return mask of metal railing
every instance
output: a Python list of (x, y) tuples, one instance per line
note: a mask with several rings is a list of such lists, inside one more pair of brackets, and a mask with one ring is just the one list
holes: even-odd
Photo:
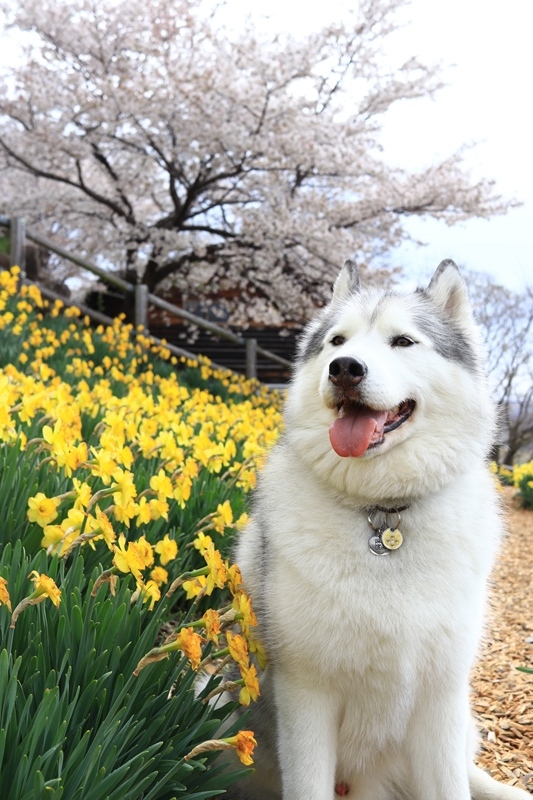
[[(134, 320), (136, 328), (142, 326), (144, 335), (156, 344), (163, 344), (161, 340), (150, 334), (148, 324), (148, 310), (151, 305), (171, 313), (180, 318), (244, 348), (246, 360), (246, 377), (257, 378), (257, 360), (259, 356), (285, 367), (290, 367), (291, 363), (282, 357), (260, 346), (255, 338), (242, 337), (230, 330), (204, 319), (149, 292), (146, 284), (133, 284), (81, 258), (59, 246), (49, 239), (28, 229), (23, 219), (19, 217), (9, 217), (0, 215), (0, 226), (9, 230), (10, 246), (10, 266), (18, 265), (21, 269), (22, 281), (32, 283), (25, 276), (25, 251), (26, 239), (48, 250), (97, 276), (104, 283), (134, 297)], [(72, 302), (50, 289), (38, 284), (43, 295), (48, 299), (60, 299), (67, 305), (75, 305), (86, 315), (98, 322), (105, 324), (113, 324), (112, 318), (82, 304)], [(197, 360), (198, 356), (165, 341), (164, 346), (175, 355)], [(215, 368), (221, 366), (214, 363)]]

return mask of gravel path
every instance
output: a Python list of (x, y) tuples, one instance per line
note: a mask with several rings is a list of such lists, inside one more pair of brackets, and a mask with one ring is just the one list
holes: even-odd
[(514, 489), (505, 487), (502, 493), (507, 522), (508, 534), (493, 575), (490, 603), (491, 610), (486, 629), (486, 640), (472, 678), (472, 707), (481, 727), (481, 742), (478, 763), (500, 781), (526, 788), (533, 794), (533, 675), (517, 672), (516, 666), (533, 667), (533, 511), (520, 508)]

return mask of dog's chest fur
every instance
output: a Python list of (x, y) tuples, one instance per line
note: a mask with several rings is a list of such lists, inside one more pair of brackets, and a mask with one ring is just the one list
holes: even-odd
[(268, 648), (276, 665), (299, 674), (301, 681), (346, 697), (344, 717), (340, 722), (340, 758), (342, 762), (342, 741), (353, 754), (354, 736), (366, 752), (383, 749), (383, 737), (400, 740), (418, 697), (435, 675), (464, 674), (474, 657), (481, 621), (486, 573), (490, 568), (498, 535), (498, 521), (490, 478), (481, 469), (431, 496), (413, 502), (402, 515), (403, 546), (386, 557), (372, 554), (367, 544), (372, 531), (365, 512), (354, 504), (339, 500), (295, 462), (285, 446), (277, 448), (263, 476), (263, 490), (257, 501), (257, 518), (241, 540), (238, 559), (247, 586), (258, 609)]

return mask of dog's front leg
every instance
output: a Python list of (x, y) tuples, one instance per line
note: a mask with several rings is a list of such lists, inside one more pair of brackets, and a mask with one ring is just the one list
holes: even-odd
[(333, 800), (334, 792), (338, 727), (338, 705), (335, 701), (333, 693), (315, 685), (311, 688), (304, 683), (305, 677), (301, 674), (286, 674), (279, 672), (274, 677), (274, 689), (278, 720), (278, 746), (282, 780), (283, 800)]
[(409, 760), (411, 768), (413, 800), (470, 800), (471, 796), (469, 786), (467, 764), (467, 745), (469, 726), (469, 711), (467, 690), (448, 691), (437, 688), (431, 697), (427, 697), (424, 705), (420, 705), (411, 722), (411, 728), (407, 743)]

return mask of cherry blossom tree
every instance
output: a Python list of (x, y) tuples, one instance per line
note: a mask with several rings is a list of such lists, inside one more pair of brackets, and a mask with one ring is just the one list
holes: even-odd
[(504, 212), (508, 204), (496, 195), (491, 181), (474, 182), (465, 171), (461, 152), (416, 173), (388, 164), (379, 146), (380, 125), (389, 108), (399, 101), (431, 95), (440, 88), (437, 69), (413, 59), (390, 67), (383, 58), (382, 48), (397, 26), (397, 12), (404, 0), (360, 0), (353, 18), (304, 37), (267, 37), (248, 24), (235, 31), (225, 23), (224, 8), (190, 0), (2, 0), (7, 31), (25, 44), (25, 57), (9, 69), (0, 82), (0, 165), (8, 191), (0, 202), (3, 213), (23, 215), (37, 230), (68, 242), (77, 252), (140, 278), (153, 292), (172, 282), (185, 293), (232, 298), (233, 322), (303, 322), (320, 303), (344, 258), (354, 255), (363, 266), (375, 262), (407, 236), (403, 222), (410, 215), (427, 215), (453, 222)]
[(484, 333), (488, 357), (487, 361), (494, 395), (500, 410), (499, 442), (502, 446), (499, 459), (511, 465), (517, 457), (530, 458), (532, 454), (533, 440), (533, 289), (530, 285), (521, 292), (517, 292), (496, 283), (492, 277), (485, 273), (471, 271), (463, 273), (467, 282), (476, 317)]

